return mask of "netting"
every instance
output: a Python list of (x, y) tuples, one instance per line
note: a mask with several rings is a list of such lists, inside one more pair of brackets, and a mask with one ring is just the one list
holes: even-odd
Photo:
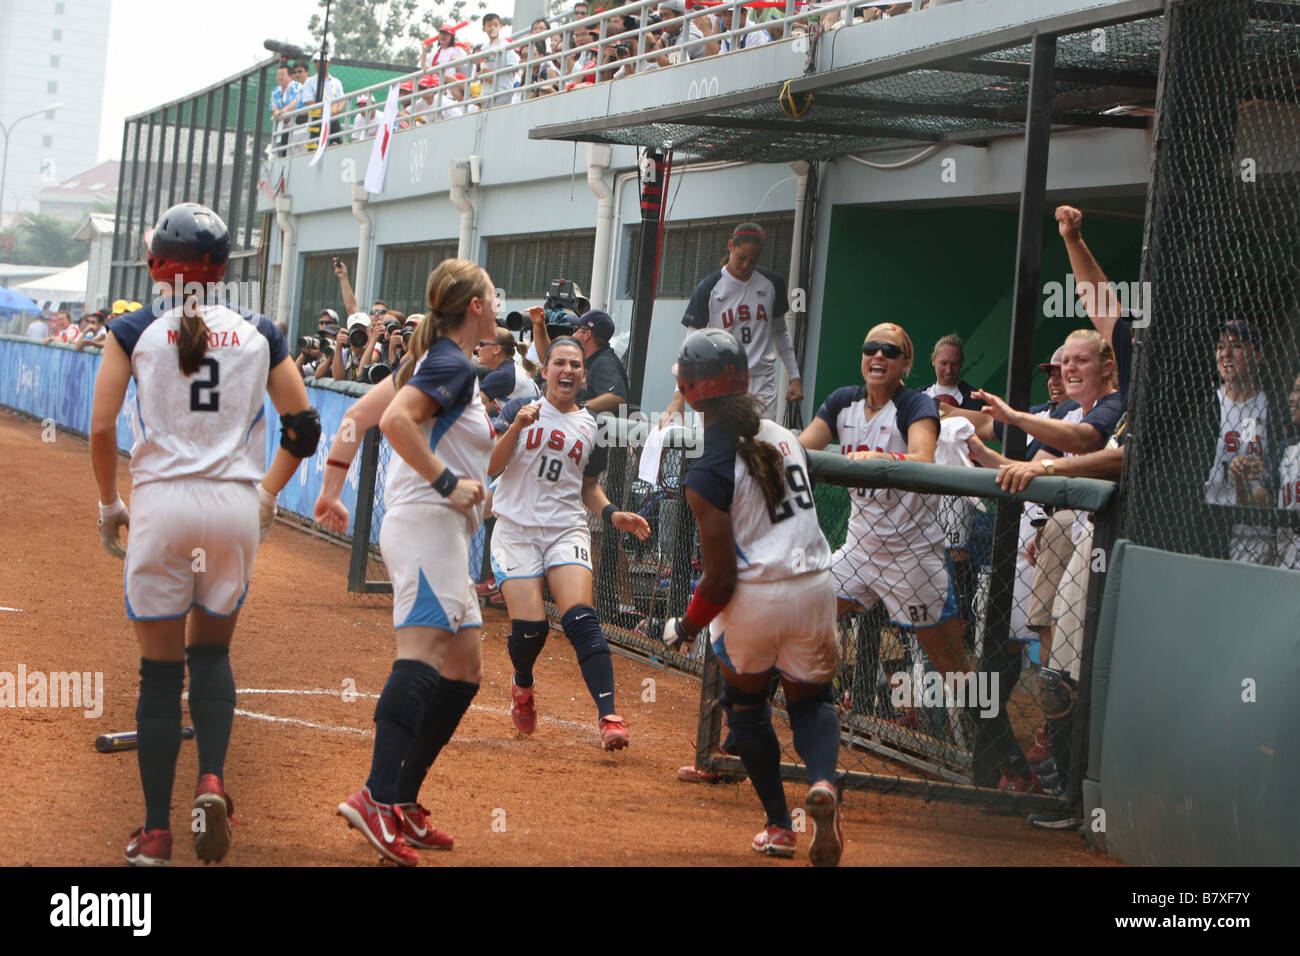
[(1296, 529), (1300, 527), (1300, 447), (1297, 443), (1297, 377), (1300, 373), (1300, 146), (1300, 3), (1175, 2), (1168, 17), (1143, 274), (1150, 301), (1149, 326), (1135, 330), (1139, 347), (1133, 420), (1134, 446), (1124, 471), (1125, 536), (1140, 544), (1173, 551), (1300, 569)]

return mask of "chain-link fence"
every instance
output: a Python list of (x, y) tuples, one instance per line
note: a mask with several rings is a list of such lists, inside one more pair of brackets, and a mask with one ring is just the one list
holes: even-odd
[(1300, 569), (1300, 448), (1296, 429), (1300, 360), (1300, 19), (1300, 2), (1174, 2), (1165, 21), (1165, 40), (1142, 279), (1151, 306), (1135, 334), (1139, 345), (1130, 444), (1124, 477), (1125, 535), (1137, 543), (1178, 552)]

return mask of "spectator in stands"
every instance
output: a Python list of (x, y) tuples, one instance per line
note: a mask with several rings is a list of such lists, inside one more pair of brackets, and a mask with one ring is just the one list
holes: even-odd
[(656, 39), (653, 49), (661, 51), (658, 56), (647, 60), (662, 68), (684, 60), (694, 60), (709, 55), (698, 17), (684, 25), (685, 0), (663, 0), (658, 9), (661, 20), (662, 39)]
[(53, 342), (74, 342), (81, 332), (70, 318), (67, 312), (59, 311), (54, 316), (50, 324), (49, 333), (44, 339), (44, 344), (49, 344)]
[(439, 26), (434, 45), (428, 48), (426, 55), (426, 63), (421, 65), (426, 68), (442, 66), (463, 56), (464, 52), (456, 46), (455, 40), (456, 32), (467, 24), (463, 23), (455, 25), (444, 24)]
[(329, 74), (329, 61), (327, 57), (322, 61), (321, 53), (317, 53), (313, 58), (313, 63), (323, 68), (325, 76), (325, 85), (318, 96), (320, 73), (311, 73), (303, 84), (302, 91), (302, 101), (304, 105), (323, 101), (327, 92), (331, 99), (330, 142), (335, 143), (341, 142), (342, 122), (336, 118), (344, 111), (346, 104), (342, 82)]
[[(520, 47), (520, 57), (524, 67), (521, 79), (522, 86), (533, 87), (525, 91), (524, 98), (532, 98), (557, 92), (560, 73), (557, 59), (548, 57), (548, 44), (546, 40), (534, 39)], [(532, 23), (531, 35), (543, 34), (551, 29), (549, 22), (542, 17)]]
[(40, 341), (44, 341), (50, 332), (50, 325), (41, 317), (36, 317), (28, 326), (25, 333), (26, 337)]
[[(346, 264), (342, 259), (336, 257), (333, 266), (335, 274), (339, 280), (341, 298), (346, 310), (349, 315), (360, 311), (353, 289), (351, 285)], [(369, 312), (369, 316), (382, 315), (388, 312), (388, 305), (383, 299), (375, 298)], [(322, 311), (322, 316), (327, 313), (332, 317), (331, 323), (338, 325), (338, 315), (332, 310), (326, 309)]]
[(534, 398), (540, 393), (528, 370), (516, 360), (517, 350), (515, 338), (508, 329), (499, 328), (494, 339), (479, 341), (474, 351), (474, 357), (480, 365), (490, 370), (480, 383), (480, 391), (493, 416), (500, 412), (501, 407), (507, 401), (514, 398)]
[[(495, 55), (485, 56), (476, 67), (475, 77), (482, 82), (481, 95), (494, 97), (487, 102), (494, 104), (517, 101), (513, 91), (519, 80), (519, 73), (514, 68), (520, 64), (520, 55), (512, 45), (510, 39), (502, 35), (502, 24), (500, 16), (495, 13), (488, 13), (483, 17), (482, 28), (487, 37), (486, 41), (477, 48), (476, 52)], [(490, 70), (508, 70), (512, 72), (482, 76)]]
[(408, 79), (400, 82), (399, 87), (398, 114), (394, 124), (395, 130), (402, 130), (409, 129), (414, 123), (412, 108), (416, 98), (414, 81)]
[(88, 315), (89, 325), (83, 329), (83, 333), (76, 343), (77, 350), (81, 350), (88, 346), (101, 346), (107, 333), (106, 322), (108, 315), (107, 311), (102, 309)]
[(467, 78), (465, 74), (456, 72), (444, 75), (447, 81), (440, 98), (442, 105), (441, 114), (443, 119), (451, 119), (478, 111), (478, 105), (473, 103), (465, 105), (467, 86)]
[(374, 136), (378, 128), (379, 122), (379, 117), (374, 97), (367, 93), (359, 93), (356, 98), (358, 112), (352, 117), (350, 138), (354, 141), (359, 141)]
[(438, 76), (430, 73), (420, 76), (418, 83), (418, 96), (411, 102), (409, 111), (410, 121), (413, 125), (422, 125), (436, 122), (439, 115), (438, 107), (440, 82)]
[(936, 342), (931, 355), (931, 362), (937, 380), (923, 391), (941, 403), (953, 404), (973, 411), (981, 409), (985, 403), (971, 397), (972, 387), (960, 377), (964, 361), (964, 346), (961, 338), (954, 333), (943, 336)]
[[(340, 330), (336, 338), (332, 366), (332, 377), (339, 381), (360, 381), (365, 367), (374, 361), (377, 353), (376, 346), (384, 329), (382, 322), (372, 322), (371, 318), (364, 313), (357, 312), (349, 315), (347, 328)], [(351, 344), (351, 331), (357, 328), (366, 329), (366, 338), (362, 345)]]
[(287, 147), (289, 136), (288, 121), (283, 119), (285, 115), (298, 109), (302, 104), (302, 86), (291, 78), (289, 61), (282, 61), (277, 68), (276, 79), (277, 84), (270, 97), (270, 113), (276, 129), (279, 133), (276, 144), (282, 151)]
[[(770, 32), (756, 23), (737, 36), (720, 40), (720, 52), (726, 53), (734, 49), (747, 49), (771, 43), (773, 38)], [(728, 32), (734, 29), (744, 29), (749, 21), (745, 8), (741, 9), (739, 17), (735, 15), (737, 9), (732, 6), (723, 6), (718, 8), (720, 21), (721, 32)]]
[[(332, 358), (325, 343), (330, 330), (323, 326), (317, 336), (305, 337), (304, 346), (295, 357), (294, 361), (304, 379), (318, 379), (328, 377), (331, 371)], [(337, 335), (337, 326), (332, 331)]]

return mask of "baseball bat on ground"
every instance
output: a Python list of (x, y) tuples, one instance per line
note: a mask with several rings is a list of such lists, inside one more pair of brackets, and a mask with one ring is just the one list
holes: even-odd
[[(133, 750), (137, 747), (137, 735), (136, 731), (124, 732), (98, 735), (94, 742), (95, 749), (103, 753), (110, 753)], [(186, 726), (182, 728), (182, 739), (193, 739), (195, 735), (194, 727)]]

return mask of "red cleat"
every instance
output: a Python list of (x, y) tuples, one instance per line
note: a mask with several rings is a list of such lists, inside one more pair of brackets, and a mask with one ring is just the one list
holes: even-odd
[(200, 777), (195, 793), (193, 809), (200, 812), (193, 818), (201, 822), (200, 828), (194, 835), (195, 855), (203, 862), (220, 862), (229, 850), (232, 834), (233, 802), (225, 792), (220, 778), (213, 774), (207, 774)]
[(521, 688), (514, 684), (512, 679), (511, 695), (512, 697), (511, 716), (515, 726), (519, 733), (526, 735), (532, 734), (535, 730), (537, 721), (535, 699), (535, 687)]
[(612, 714), (605, 717), (600, 718), (599, 725), (601, 735), (602, 747), (606, 750), (620, 750), (626, 748), (629, 744), (630, 737), (628, 729), (628, 723), (621, 717)]
[(796, 837), (794, 831), (774, 825), (769, 825), (754, 837), (752, 847), (755, 852), (777, 857), (791, 858), (795, 855)]
[(1050, 736), (1044, 730), (1037, 730), (1035, 734), (1035, 743), (1033, 747), (1025, 756), (1027, 761), (1031, 764), (1038, 764), (1043, 762), (1053, 755)]
[(829, 782), (821, 781), (809, 789), (805, 802), (806, 811), (813, 823), (813, 835), (810, 850), (810, 860), (813, 866), (836, 866), (842, 854), (844, 842), (836, 792)]
[(437, 850), (453, 850), (454, 838), (449, 834), (437, 830), (428, 819), (428, 811), (418, 802), (394, 805), (399, 825), (399, 832), (409, 847), (416, 849)]
[(1031, 771), (1031, 777), (1011, 777), (1004, 774), (999, 783), (999, 790), (1006, 792), (1033, 793), (1043, 793), (1043, 787), (1038, 774)]
[(374, 801), (367, 787), (363, 787), (338, 806), (337, 812), (348, 822), (349, 826), (358, 829), (384, 858), (403, 866), (417, 866), (419, 857), (406, 843), (401, 834), (397, 816), (392, 806)]
[(126, 862), (133, 866), (171, 866), (172, 838), (171, 831), (164, 829), (146, 830), (141, 827), (136, 830), (126, 848), (124, 854)]

